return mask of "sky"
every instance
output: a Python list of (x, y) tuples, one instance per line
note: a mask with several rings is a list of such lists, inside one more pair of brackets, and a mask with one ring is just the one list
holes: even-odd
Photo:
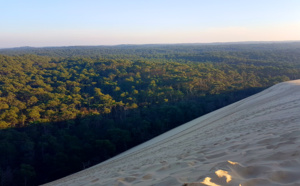
[(0, 14), (0, 48), (27, 46), (39, 47), (46, 46), (65, 46), (98, 45), (139, 44), (182, 43), (236, 42), (243, 41), (289, 41), (300, 40), (300, 0), (295, 0), (0, 0), (1, 7)]

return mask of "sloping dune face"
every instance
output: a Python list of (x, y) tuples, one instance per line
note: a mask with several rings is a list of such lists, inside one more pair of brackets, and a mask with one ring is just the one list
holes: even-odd
[(95, 186), (106, 185), (185, 185), (189, 186), (204, 185), (216, 186), (223, 185), (259, 186), (274, 185), (300, 185), (300, 80), (296, 80), (278, 84), (260, 93), (196, 119), (147, 142), (107, 161), (85, 170), (48, 184), (46, 185), (91, 185)]

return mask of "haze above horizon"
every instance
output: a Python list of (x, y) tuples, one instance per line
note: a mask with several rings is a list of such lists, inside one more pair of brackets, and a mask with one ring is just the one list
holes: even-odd
[(2, 8), (0, 15), (1, 24), (0, 35), (0, 48), (27, 46), (39, 47), (44, 46), (102, 45), (134, 44), (185, 43), (235, 42), (244, 41), (279, 41), (300, 40), (300, 1), (294, 0), (285, 1), (275, 0), (248, 0), (244, 1), (230, 0), (226, 1), (222, 0), (209, 1), (199, 0), (188, 0), (182, 1), (176, 0), (128, 1), (114, 0), (110, 1), (96, 0), (81, 1), (77, 0), (57, 0), (47, 1), (29, 0), (25, 1), (17, 0), (6, 1), (1, 0)]

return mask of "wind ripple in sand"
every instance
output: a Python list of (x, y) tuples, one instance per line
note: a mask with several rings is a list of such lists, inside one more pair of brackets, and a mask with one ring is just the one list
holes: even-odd
[(235, 186), (239, 185), (246, 186), (292, 186), (300, 185), (300, 84), (300, 80), (278, 84), (260, 93), (223, 108), (194, 120), (151, 140), (109, 160), (88, 169), (50, 183), (46, 185), (91, 185), (95, 186), (108, 185), (133, 185), (144, 186), (153, 185), (157, 186), (174, 185), (214, 185)]

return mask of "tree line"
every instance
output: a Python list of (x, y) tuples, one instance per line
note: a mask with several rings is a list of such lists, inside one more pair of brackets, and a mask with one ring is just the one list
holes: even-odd
[(115, 52), (111, 57), (106, 58), (99, 56), (80, 56), (62, 57), (47, 55), (42, 56), (33, 54), (15, 55), (0, 55), (0, 128), (0, 185), (37, 185), (51, 181), (94, 165), (164, 132), (207, 113), (244, 98), (274, 84), (291, 79), (300, 79), (300, 70), (298, 54), (295, 48), (285, 49), (284, 54), (291, 54), (285, 59), (279, 60), (276, 55), (271, 56), (255, 51), (235, 51), (231, 55), (223, 51), (215, 51), (206, 53), (185, 51), (179, 55), (171, 54), (159, 56), (156, 52), (150, 59), (150, 50), (142, 48), (149, 57), (138, 55), (132, 53), (130, 59), (127, 54)]

